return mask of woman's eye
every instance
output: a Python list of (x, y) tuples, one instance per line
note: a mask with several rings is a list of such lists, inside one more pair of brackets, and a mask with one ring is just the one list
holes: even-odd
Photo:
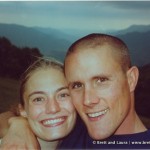
[(70, 97), (69, 93), (62, 93), (58, 94), (56, 98), (58, 99), (56, 100), (65, 100)]
[(37, 104), (44, 102), (45, 99), (41, 97), (40, 97), (33, 99), (33, 103), (39, 103)]
[(70, 95), (66, 93), (63, 93), (59, 95), (62, 97), (62, 98), (70, 96)]

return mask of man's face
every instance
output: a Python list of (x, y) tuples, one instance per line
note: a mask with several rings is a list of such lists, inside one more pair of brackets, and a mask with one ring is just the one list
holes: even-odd
[(104, 46), (100, 48), (98, 47), (93, 49), (91, 48), (84, 50), (83, 49), (75, 52), (68, 56), (65, 62), (65, 72), (74, 106), (75, 106), (79, 114), (83, 120), (87, 127), (90, 136), (95, 139), (103, 139), (108, 137), (114, 133), (120, 134), (125, 126), (127, 129), (130, 124), (127, 120), (131, 112), (131, 103), (130, 88), (128, 82), (128, 78), (126, 74), (122, 70), (117, 58), (113, 53), (110, 46)]

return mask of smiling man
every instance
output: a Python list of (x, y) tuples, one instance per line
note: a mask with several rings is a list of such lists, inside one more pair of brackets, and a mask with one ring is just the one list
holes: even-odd
[[(108, 140), (117, 142), (117, 140), (123, 144), (130, 145), (132, 141), (136, 141), (143, 140), (148, 141), (150, 138), (150, 133), (145, 127), (139, 118), (135, 111), (134, 104), (134, 92), (138, 79), (139, 73), (137, 67), (131, 65), (128, 49), (124, 42), (117, 38), (109, 35), (99, 34), (91, 34), (80, 39), (71, 45), (67, 53), (65, 60), (65, 72), (66, 78), (68, 82), (73, 104), (84, 122), (87, 128), (89, 134), (92, 139), (97, 140), (103, 140), (109, 137), (112, 137)], [(90, 145), (85, 148), (90, 148), (94, 147)], [(100, 146), (93, 146), (99, 148)], [(113, 138), (112, 135), (116, 135)], [(133, 145), (128, 147), (134, 147)]]
[[(143, 124), (137, 114), (135, 110), (134, 103), (135, 103), (134, 92), (138, 79), (139, 73), (137, 67), (131, 65), (128, 48), (124, 42), (116, 37), (110, 35), (102, 34), (90, 34), (80, 39), (71, 45), (68, 51), (65, 59), (64, 68), (65, 75), (67, 80), (72, 101), (76, 109), (84, 123), (83, 125), (81, 120), (77, 122), (76, 126), (73, 132), (61, 143), (63, 148), (74, 149), (96, 149), (105, 148), (109, 149), (116, 148), (135, 149), (139, 148), (144, 149), (149, 149), (150, 132)], [(24, 138), (26, 135), (22, 135)], [(28, 143), (27, 139), (25, 143)], [(29, 134), (26, 136), (29, 137)], [(29, 139), (33, 139), (32, 137)]]

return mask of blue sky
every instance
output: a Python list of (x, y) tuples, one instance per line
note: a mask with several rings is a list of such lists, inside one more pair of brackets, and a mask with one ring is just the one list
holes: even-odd
[(113, 29), (123, 29), (128, 27), (134, 24), (142, 25), (146, 25), (150, 24), (150, 1), (124, 1), (126, 2), (120, 1), (82, 1), (44, 1), (46, 2), (38, 1), (0, 1), (0, 23), (13, 23), (28, 26), (32, 26), (49, 27), (59, 29), (91, 30), (92, 29), (97, 30), (101, 30), (103, 31)]

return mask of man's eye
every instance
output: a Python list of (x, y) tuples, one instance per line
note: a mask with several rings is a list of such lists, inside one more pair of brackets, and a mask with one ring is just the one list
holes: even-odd
[(78, 89), (82, 87), (82, 84), (80, 83), (75, 83), (72, 85), (72, 89)]
[(96, 79), (96, 83), (98, 83), (99, 84), (104, 82), (108, 80), (109, 79), (105, 77), (101, 77)]

